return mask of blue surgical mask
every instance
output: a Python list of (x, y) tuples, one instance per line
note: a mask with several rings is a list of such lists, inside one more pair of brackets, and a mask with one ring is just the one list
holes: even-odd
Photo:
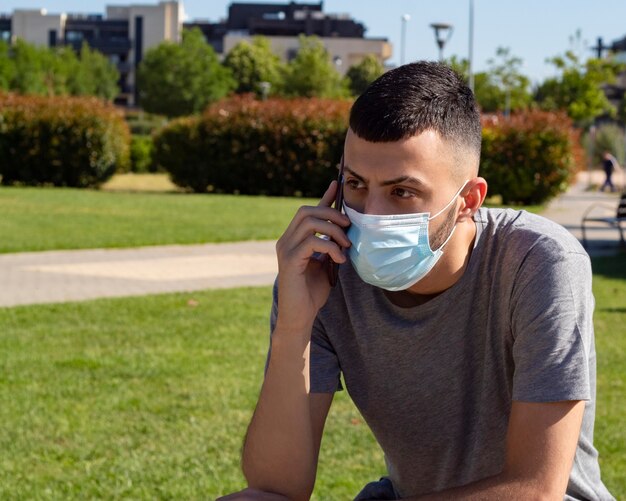
[(429, 222), (447, 210), (456, 200), (468, 181), (466, 181), (448, 204), (432, 217), (429, 212), (421, 213), (390, 215), (380, 215), (362, 214), (344, 204), (344, 211), (352, 223), (346, 234), (352, 244), (349, 249), (349, 255), (353, 266), (362, 280), (372, 285), (391, 291), (405, 290), (415, 284), (430, 272), (443, 254), (443, 248), (453, 235), (456, 224), (444, 243), (435, 251), (431, 250), (428, 233)]

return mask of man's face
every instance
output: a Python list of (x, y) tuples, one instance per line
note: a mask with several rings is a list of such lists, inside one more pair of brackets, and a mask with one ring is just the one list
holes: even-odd
[[(345, 142), (344, 189), (344, 198), (346, 205), (362, 213), (382, 215), (428, 212), (432, 215), (443, 209), (464, 183), (452, 174), (458, 170), (458, 159), (451, 145), (441, 139), (438, 133), (430, 131), (396, 142), (380, 143), (367, 142), (349, 131)], [(446, 239), (455, 223), (457, 203), (453, 202), (449, 209), (431, 222), (430, 238), (431, 248), (436, 249)]]

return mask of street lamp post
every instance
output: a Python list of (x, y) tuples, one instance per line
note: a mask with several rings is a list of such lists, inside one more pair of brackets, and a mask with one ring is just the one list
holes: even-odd
[(445, 45), (450, 39), (452, 35), (453, 31), (453, 26), (449, 24), (443, 23), (432, 23), (430, 26), (434, 29), (436, 42), (439, 48), (439, 60), (443, 62), (443, 50)]
[(473, 93), (474, 90), (474, 84), (473, 61), (473, 52), (474, 30), (474, 0), (469, 0), (469, 52), (468, 56), (469, 66), (468, 68), (469, 86)]
[(408, 21), (410, 21), (410, 14), (405, 14), (401, 16), (402, 25), (401, 23), (401, 54), (400, 63), (402, 66), (405, 62), (405, 47), (406, 29), (406, 25)]

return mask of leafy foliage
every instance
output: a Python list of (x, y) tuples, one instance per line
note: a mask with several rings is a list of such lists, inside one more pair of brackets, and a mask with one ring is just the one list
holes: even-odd
[(562, 112), (554, 113), (539, 111), (532, 111), (513, 115), (508, 119), (500, 115), (483, 119), (483, 148), (481, 164), (481, 175), (488, 180), (490, 193), (501, 195), (503, 203), (517, 202), (527, 205), (543, 203), (566, 189), (573, 175), (584, 163), (584, 154), (580, 145), (579, 132), (573, 128), (571, 120)]
[(357, 96), (361, 94), (365, 90), (367, 86), (384, 73), (385, 69), (379, 59), (374, 54), (368, 54), (362, 61), (350, 67), (346, 74), (349, 83), (349, 87), (352, 95)]
[(259, 83), (266, 82), (270, 84), (270, 92), (280, 91), (282, 74), (285, 72), (284, 65), (278, 56), (272, 52), (268, 38), (260, 36), (254, 36), (251, 43), (244, 40), (238, 43), (227, 55), (223, 63), (226, 68), (230, 69), (237, 84), (235, 92), (240, 93), (250, 93), (263, 94)]
[[(104, 55), (97, 51), (91, 50), (87, 44), (83, 43), (80, 53), (80, 58), (76, 61), (74, 70), (68, 76), (68, 90), (71, 95), (86, 96), (92, 95), (99, 96), (111, 101), (119, 94), (119, 90), (117, 82), (119, 78), (119, 74), (117, 70), (107, 59)], [(75, 54), (72, 50), (71, 55)]]
[(23, 94), (45, 95), (49, 96), (60, 95), (85, 95), (96, 96), (112, 101), (118, 93), (117, 82), (120, 76), (117, 70), (104, 55), (84, 44), (78, 56), (70, 47), (49, 48), (39, 47), (18, 39), (12, 47), (0, 41), (0, 89), (13, 91)]
[[(496, 56), (488, 61), (489, 66), (487, 72), (479, 72), (474, 74), (474, 89), (475, 97), (482, 111), (490, 113), (499, 111), (503, 112), (524, 110), (529, 107), (532, 97), (530, 91), (530, 79), (522, 74), (520, 70), (523, 62), (521, 58), (512, 55), (509, 48), (497, 47)], [(468, 59), (459, 59), (453, 56), (446, 62), (466, 80), (468, 80), (469, 64)]]
[(235, 83), (228, 69), (221, 65), (212, 47), (208, 45), (201, 31), (195, 27), (193, 30), (184, 31), (182, 43), (164, 42), (148, 51), (140, 64), (137, 75), (140, 92), (140, 104), (148, 112), (166, 115), (172, 117), (197, 113), (204, 109), (208, 104), (221, 98), (235, 88)]
[(78, 187), (96, 186), (107, 180), (117, 169), (125, 169), (128, 164), (128, 146), (130, 138), (128, 128), (120, 113), (114, 107), (94, 98), (21, 96), (10, 94), (0, 94), (0, 173), (2, 184), (52, 185)]
[(605, 59), (590, 59), (583, 63), (573, 50), (569, 50), (562, 56), (556, 56), (549, 60), (561, 74), (556, 77), (547, 79), (536, 89), (535, 98), (543, 110), (565, 110), (570, 117), (578, 124), (584, 126), (589, 125), (596, 117), (606, 114), (612, 117), (616, 116), (616, 109), (608, 100), (602, 88), (603, 84), (614, 82), (617, 74), (624, 66)]
[(336, 174), (335, 167), (341, 155), (350, 105), (349, 101), (321, 99), (301, 99), (283, 100), (275, 98), (260, 102), (247, 96), (235, 98), (212, 105), (202, 116), (176, 120), (157, 133), (155, 140), (155, 161), (168, 171), (176, 184), (200, 192), (213, 191), (226, 193), (319, 196)]
[(346, 84), (331, 61), (329, 55), (321, 41), (315, 36), (308, 37), (300, 35), (300, 47), (296, 56), (288, 65), (285, 73), (283, 94), (287, 96), (314, 97), (347, 97), (349, 93)]
[(9, 90), (12, 81), (15, 70), (15, 66), (12, 60), (10, 59), (9, 46), (6, 42), (0, 40), (0, 90)]
[(144, 135), (132, 135), (130, 145), (130, 171), (132, 172), (141, 173), (155, 171), (152, 160), (153, 144), (152, 137)]
[(603, 153), (607, 151), (616, 157), (621, 165), (626, 161), (625, 152), (626, 144), (624, 130), (616, 124), (602, 124), (593, 131), (587, 131), (583, 139), (583, 143), (593, 165), (597, 166), (601, 165)]
[[(307, 99), (257, 101), (248, 96), (215, 103), (200, 117), (189, 117), (174, 121), (156, 134), (154, 156), (156, 163), (169, 172), (174, 183), (197, 192), (216, 192), (250, 194), (319, 196), (333, 177), (336, 164), (342, 150), (350, 102), (315, 98)], [(566, 114), (533, 111), (515, 114), (508, 120), (500, 114), (484, 120), (481, 173), (488, 179), (491, 193), (501, 195), (504, 203), (517, 202), (525, 205), (540, 204), (564, 190), (576, 169), (584, 164), (584, 155), (580, 146), (578, 134)]]

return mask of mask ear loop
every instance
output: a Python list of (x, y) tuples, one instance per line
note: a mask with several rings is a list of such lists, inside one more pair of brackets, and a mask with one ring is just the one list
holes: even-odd
[(429, 217), (428, 219), (429, 221), (435, 218), (441, 214), (449, 208), (460, 194), (466, 186), (469, 181), (469, 179), (464, 182), (464, 183), (448, 203), (446, 206), (445, 206), (438, 212), (434, 215)]
[[(428, 219), (429, 221), (444, 212), (456, 199), (458, 197), (469, 181), (470, 180), (466, 180), (465, 182), (457, 192), (451, 200), (443, 209), (433, 216)], [(441, 251), (444, 247), (449, 241), (452, 237), (455, 231), (457, 225), (455, 224), (452, 230), (447, 238), (437, 250), (437, 251)], [(430, 247), (430, 241), (429, 243), (429, 249)]]

